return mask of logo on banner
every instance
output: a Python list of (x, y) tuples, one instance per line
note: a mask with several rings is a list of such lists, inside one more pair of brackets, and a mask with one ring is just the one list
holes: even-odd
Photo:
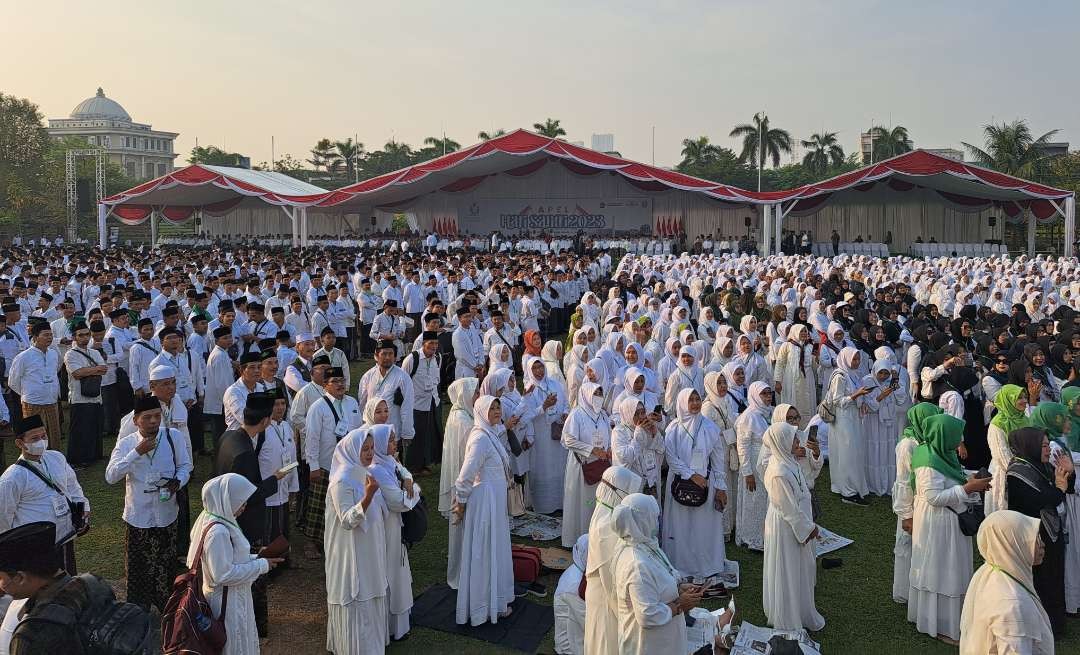
[(568, 230), (603, 229), (608, 226), (608, 219), (604, 213), (591, 213), (579, 205), (573, 207), (557, 205), (537, 206), (527, 205), (517, 212), (507, 213), (500, 213), (500, 228), (508, 230)]

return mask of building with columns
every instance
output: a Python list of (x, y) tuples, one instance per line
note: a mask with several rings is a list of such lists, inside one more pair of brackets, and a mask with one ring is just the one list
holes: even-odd
[(69, 118), (49, 119), (48, 133), (52, 138), (77, 137), (86, 139), (91, 146), (98, 146), (104, 149), (109, 160), (122, 168), (128, 176), (138, 179), (151, 179), (173, 171), (176, 155), (173, 145), (178, 133), (154, 130), (151, 125), (135, 122), (120, 104), (104, 95), (103, 89), (98, 88), (96, 95), (81, 102), (73, 109)]

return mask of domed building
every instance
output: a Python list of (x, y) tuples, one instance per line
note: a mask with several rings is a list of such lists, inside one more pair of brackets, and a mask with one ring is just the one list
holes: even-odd
[(92, 146), (101, 146), (106, 152), (109, 160), (118, 165), (131, 177), (139, 179), (148, 179), (163, 175), (173, 170), (176, 156), (173, 146), (177, 133), (154, 130), (150, 124), (136, 123), (119, 103), (106, 96), (102, 88), (98, 88), (95, 95), (80, 102), (72, 111), (69, 118), (49, 119), (48, 133), (54, 138), (79, 137), (86, 139)]

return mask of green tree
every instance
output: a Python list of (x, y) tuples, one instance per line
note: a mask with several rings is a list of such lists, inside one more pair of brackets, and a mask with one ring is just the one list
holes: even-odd
[(560, 120), (548, 118), (542, 123), (534, 123), (533, 127), (540, 135), (551, 138), (556, 138), (568, 134), (560, 124)]
[(682, 141), (683, 147), (681, 152), (683, 159), (679, 166), (684, 167), (705, 166), (714, 161), (720, 156), (722, 148), (718, 146), (710, 144), (708, 136), (701, 136), (696, 138), (687, 138)]
[(227, 152), (216, 146), (211, 145), (209, 146), (199, 146), (193, 147), (188, 157), (188, 164), (201, 164), (227, 166), (238, 166), (246, 157), (239, 153)]
[(315, 144), (314, 148), (310, 151), (311, 159), (306, 160), (314, 169), (317, 173), (321, 169), (329, 169), (330, 164), (336, 157), (334, 146), (330, 139), (326, 138), (322, 138)]
[(792, 138), (786, 130), (771, 127), (768, 116), (763, 112), (754, 115), (751, 123), (738, 125), (729, 133), (729, 137), (742, 138), (743, 142), (740, 159), (757, 168), (758, 172), (758, 189), (761, 190), (761, 177), (766, 158), (770, 159), (774, 168), (779, 166), (781, 153), (790, 153), (792, 148)]
[(423, 144), (439, 155), (445, 154), (459, 150), (461, 146), (458, 142), (446, 137), (439, 138), (439, 137), (430, 136), (424, 139)]
[(881, 126), (871, 127), (871, 163), (894, 157), (912, 150), (912, 143), (907, 128), (900, 126), (889, 128)]
[(838, 143), (836, 132), (815, 133), (807, 140), (801, 141), (801, 145), (808, 150), (802, 161), (802, 165), (810, 171), (821, 174), (826, 172), (830, 166), (840, 166), (845, 160), (843, 149)]
[(49, 148), (49, 139), (42, 123), (43, 117), (35, 104), (26, 99), (21, 99), (0, 93), (0, 217), (10, 224), (16, 224), (23, 218), (40, 211), (42, 202), (40, 182), (44, 169), (46, 155)]
[(335, 141), (333, 155), (334, 161), (338, 162), (338, 168), (344, 165), (346, 182), (348, 184), (354, 183), (356, 179), (357, 164), (362, 157), (364, 148), (363, 144), (348, 137), (345, 141)]
[(1038, 138), (1034, 138), (1025, 120), (1016, 120), (1011, 123), (998, 125), (988, 124), (984, 126), (984, 149), (965, 142), (963, 144), (977, 164), (1011, 175), (1028, 179), (1043, 179), (1050, 171), (1051, 156), (1046, 155), (1044, 147), (1059, 131), (1055, 129), (1045, 133)]
[(486, 141), (502, 136), (506, 134), (505, 129), (500, 128), (490, 133), (485, 131), (480, 131), (477, 136), (482, 141)]

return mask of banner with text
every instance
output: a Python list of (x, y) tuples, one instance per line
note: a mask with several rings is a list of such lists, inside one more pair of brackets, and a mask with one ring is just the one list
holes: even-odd
[(624, 232), (650, 230), (652, 225), (653, 203), (651, 198), (594, 198), (560, 199), (525, 198), (521, 199), (474, 199), (464, 202), (458, 209), (459, 228), (466, 232), (485, 234), (495, 230), (509, 234), (527, 232), (568, 233), (606, 231)]

